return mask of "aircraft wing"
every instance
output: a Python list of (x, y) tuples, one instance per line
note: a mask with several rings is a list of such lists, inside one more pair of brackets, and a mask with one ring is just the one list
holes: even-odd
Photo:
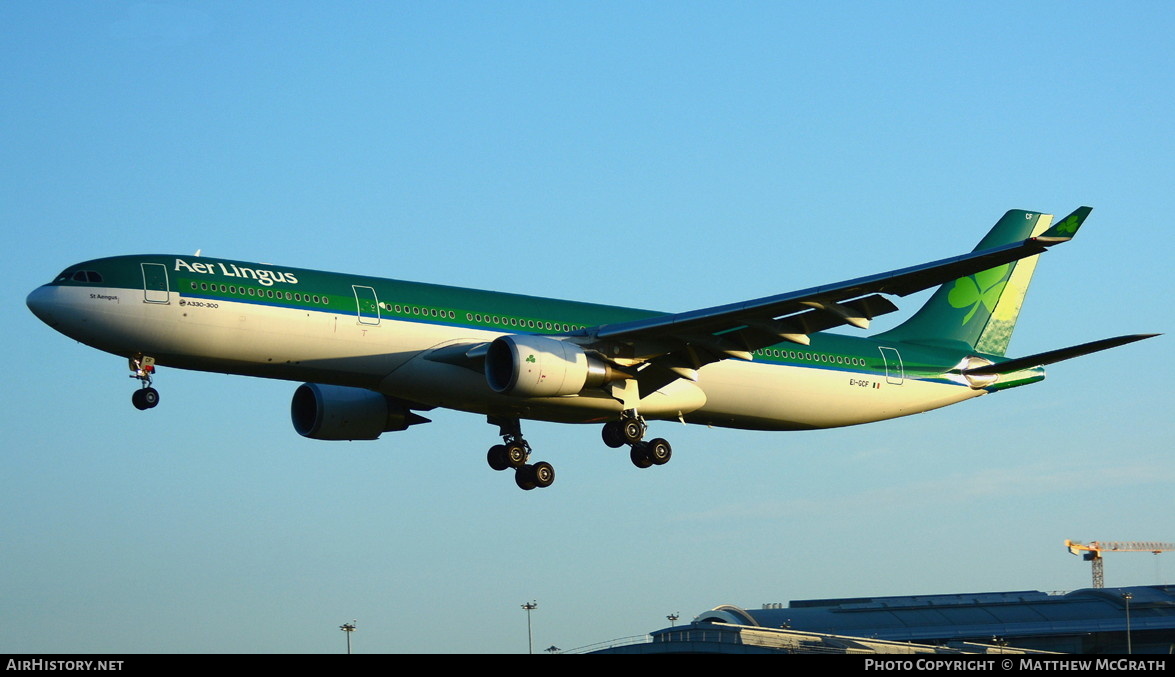
[[(844, 324), (867, 329), (869, 319), (898, 309), (881, 294), (904, 296), (1040, 253), (1049, 247), (1071, 239), (1092, 209), (1082, 207), (1038, 236), (1005, 245), (883, 273), (737, 303), (590, 328), (583, 332), (589, 341), (577, 340), (597, 348), (603, 355), (624, 355), (629, 361), (648, 364), (638, 379), (642, 391), (648, 392), (677, 378), (696, 380), (696, 369), (708, 363), (729, 358), (751, 360), (751, 351), (786, 340), (805, 345), (809, 343), (808, 334)], [(627, 350), (616, 350), (622, 344)]]

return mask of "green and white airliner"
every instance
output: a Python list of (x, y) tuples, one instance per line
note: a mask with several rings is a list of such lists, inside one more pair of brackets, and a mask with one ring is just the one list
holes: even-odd
[[(1153, 336), (1129, 335), (1009, 360), (1004, 354), (1040, 252), (1072, 238), (1091, 210), (1084, 206), (1054, 225), (1051, 214), (1009, 210), (971, 253), (880, 274), (747, 301), (680, 313), (667, 313), (185, 255), (135, 255), (98, 259), (74, 265), (27, 297), (28, 308), (52, 328), (92, 347), (127, 358), (140, 384), (131, 401), (141, 410), (155, 407), (160, 395), (151, 385), (156, 365), (305, 382), (295, 389), (290, 410), (296, 432), (319, 440), (368, 440), (429, 421), (417, 412), (443, 407), (485, 415), (503, 439), (487, 452), (491, 468), (512, 470), (521, 489), (550, 486), (555, 476), (550, 463), (530, 461), (531, 447), (522, 436), (520, 419), (601, 424), (604, 444), (629, 448), (631, 461), (641, 468), (666, 463), (671, 445), (661, 437), (645, 441), (648, 420), (660, 420), (758, 430), (800, 430), (854, 425), (918, 413), (1044, 379), (1043, 365)], [(870, 319), (897, 309), (888, 296), (902, 296), (939, 286), (922, 308), (898, 327), (866, 338), (825, 332), (841, 325), (866, 330)]]

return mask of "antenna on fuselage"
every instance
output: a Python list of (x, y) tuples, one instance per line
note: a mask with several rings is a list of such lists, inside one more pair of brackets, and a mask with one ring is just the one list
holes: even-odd
[(194, 255), (196, 257), (200, 257), (201, 255), (202, 249), (197, 249)]

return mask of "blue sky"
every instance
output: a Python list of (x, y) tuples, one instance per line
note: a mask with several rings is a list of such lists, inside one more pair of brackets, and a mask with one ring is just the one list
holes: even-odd
[[(525, 602), (536, 599), (535, 646), (571, 648), (645, 632), (724, 603), (745, 606), (821, 597), (1087, 587), (1090, 567), (1064, 551), (1062, 540), (1175, 540), (1169, 335), (1051, 367), (1048, 381), (935, 412), (858, 428), (800, 433), (760, 433), (656, 424), (676, 451), (670, 465), (642, 472), (600, 442), (598, 428), (526, 423), (527, 438), (559, 471), (554, 488), (524, 494), (484, 463), (497, 431), (477, 415), (432, 411), (434, 422), (370, 443), (321, 443), (297, 437), (287, 420), (292, 383), (161, 369), (159, 409), (134, 411), (123, 360), (76, 344), (39, 323), (24, 307), (24, 295), (74, 261), (125, 253), (189, 253), (679, 311), (807, 287), (966, 252), (1007, 208), (1067, 213), (1083, 203), (1096, 208), (1077, 240), (1044, 255), (1009, 352), (1023, 355), (1127, 332), (1171, 332), (1173, 178), (1174, 11), (1168, 3), (608, 3), (15, 2), (1, 3), (0, 212), (8, 385), (0, 399), (4, 468), (0, 475), (0, 652), (341, 652), (340, 624), (357, 618), (356, 652), (525, 652)], [(1109, 555), (1107, 585), (1173, 583), (1173, 555)]]

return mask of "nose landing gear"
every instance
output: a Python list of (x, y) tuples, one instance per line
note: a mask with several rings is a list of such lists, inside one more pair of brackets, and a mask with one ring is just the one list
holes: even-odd
[(157, 390), (151, 387), (144, 386), (143, 388), (135, 391), (132, 395), (132, 403), (138, 410), (145, 410), (157, 406), (159, 399), (159, 395)]
[(129, 359), (129, 368), (133, 372), (130, 377), (140, 380), (141, 387), (132, 394), (132, 403), (137, 409), (142, 410), (153, 408), (159, 404), (159, 393), (155, 388), (151, 387), (152, 377), (155, 371), (155, 359), (149, 356), (145, 356), (141, 353), (137, 353)]

